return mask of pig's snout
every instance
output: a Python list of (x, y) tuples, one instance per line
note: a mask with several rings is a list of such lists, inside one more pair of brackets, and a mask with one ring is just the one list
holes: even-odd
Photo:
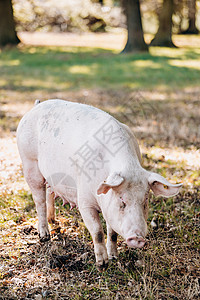
[(145, 244), (145, 239), (140, 235), (135, 235), (126, 239), (126, 242), (129, 247), (136, 248), (142, 248)]

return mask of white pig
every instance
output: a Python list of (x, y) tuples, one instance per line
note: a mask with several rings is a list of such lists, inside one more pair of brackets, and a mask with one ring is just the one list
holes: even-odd
[[(50, 239), (47, 218), (49, 222), (55, 222), (54, 198), (60, 196), (64, 203), (69, 202), (72, 207), (77, 206), (86, 225), (91, 234), (93, 240), (97, 266), (101, 269), (107, 266), (108, 260), (117, 256), (117, 233), (123, 237), (129, 247), (142, 248), (145, 243), (145, 237), (147, 233), (148, 195), (150, 188), (156, 196), (161, 195), (167, 197), (173, 196), (177, 194), (182, 184), (172, 184), (160, 175), (146, 170), (142, 168), (139, 147), (134, 135), (129, 128), (108, 114), (92, 106), (55, 99), (46, 101), (36, 105), (20, 121), (17, 131), (17, 139), (19, 152), (22, 160), (25, 178), (32, 192), (38, 215), (39, 223), (38, 228), (40, 240), (44, 242)], [(107, 243), (105, 246), (104, 234), (99, 215), (101, 211), (107, 225)]]

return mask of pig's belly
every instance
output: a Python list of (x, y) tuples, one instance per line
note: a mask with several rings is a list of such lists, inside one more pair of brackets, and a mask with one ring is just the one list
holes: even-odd
[[(77, 186), (76, 182), (75, 177), (73, 174), (69, 175), (65, 172), (61, 171), (59, 171), (56, 167), (52, 169), (49, 164), (45, 168), (45, 164), (42, 164), (42, 166), (40, 166), (41, 171), (46, 181), (47, 188), (49, 188), (51, 192), (54, 192), (56, 198), (57, 196), (61, 197), (63, 201), (63, 205), (67, 203), (70, 203), (71, 207), (73, 207), (77, 206)], [(50, 174), (52, 175), (47, 175)]]
[(63, 206), (64, 205), (67, 203), (69, 203), (72, 209), (73, 208), (76, 206), (77, 206), (77, 189), (75, 188), (63, 186), (59, 186), (59, 185), (57, 186), (52, 188), (52, 190), (55, 194), (55, 198), (56, 197), (60, 196), (58, 197), (62, 198), (63, 202)]

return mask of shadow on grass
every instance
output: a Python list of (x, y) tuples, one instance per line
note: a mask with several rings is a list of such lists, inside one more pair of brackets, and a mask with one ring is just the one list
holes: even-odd
[[(89, 48), (49, 47), (25, 47), (20, 49), (2, 51), (0, 60), (1, 72), (0, 87), (4, 89), (24, 91), (29, 91), (42, 90), (50, 92), (63, 91), (71, 89), (92, 88), (116, 89), (125, 88), (142, 88), (146, 89), (150, 88), (171, 88), (191, 86), (199, 83), (200, 73), (200, 67), (193, 64), (199, 59), (199, 53), (198, 49), (167, 49), (153, 48), (150, 54), (115, 54), (114, 52), (106, 50)], [(188, 60), (190, 60), (191, 65), (184, 63)]]

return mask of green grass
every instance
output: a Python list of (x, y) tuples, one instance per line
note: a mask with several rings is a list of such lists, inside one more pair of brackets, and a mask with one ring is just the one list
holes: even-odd
[(110, 89), (133, 88), (154, 89), (152, 88), (167, 89), (174, 89), (178, 86), (182, 88), (198, 85), (200, 76), (200, 50), (195, 48), (183, 49), (167, 49), (151, 48), (149, 54), (131, 54), (127, 55), (123, 54), (118, 55), (113, 51), (89, 48), (46, 47), (23, 47), (15, 50), (6, 50), (1, 52), (0, 61), (1, 74), (0, 83), (0, 88), (17, 90), (22, 92), (26, 91), (45, 90), (49, 92), (62, 91), (85, 88), (91, 89), (96, 88)]

